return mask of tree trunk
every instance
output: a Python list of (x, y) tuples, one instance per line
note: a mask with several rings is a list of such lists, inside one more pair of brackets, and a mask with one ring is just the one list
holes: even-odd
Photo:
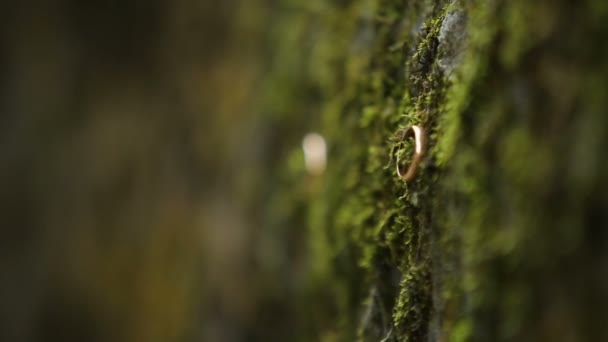
[[(608, 215), (608, 138), (607, 100), (608, 74), (608, 50), (604, 42), (608, 35), (608, 7), (601, 1), (414, 1), (382, 0), (360, 1), (307, 2), (287, 12), (278, 55), (292, 57), (275, 60), (280, 73), (272, 92), (279, 92), (287, 127), (293, 110), (309, 112), (307, 129), (320, 131), (329, 142), (328, 170), (323, 176), (305, 176), (304, 166), (294, 170), (294, 156), (283, 170), (292, 183), (278, 197), (282, 201), (293, 200), (296, 184), (307, 183), (306, 223), (299, 214), (282, 224), (308, 226), (312, 298), (334, 298), (308, 305), (322, 340), (409, 341), (596, 341), (607, 340), (608, 255), (606, 251)], [(424, 127), (429, 144), (415, 179), (405, 182), (397, 176), (395, 162), (413, 155), (413, 142), (401, 141), (399, 132), (413, 125)], [(294, 70), (305, 70), (307, 78), (288, 83)]]

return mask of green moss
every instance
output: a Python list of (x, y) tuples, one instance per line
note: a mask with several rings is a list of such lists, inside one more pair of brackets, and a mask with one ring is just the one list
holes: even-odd
[[(595, 82), (586, 96), (581, 90), (587, 62), (604, 63), (574, 49), (582, 32), (599, 37), (604, 31), (598, 21), (560, 37), (558, 28), (568, 27), (563, 10), (582, 11), (562, 2), (498, 1), (416, 1), (378, 0), (374, 1), (344, 1), (316, 12), (306, 32), (316, 39), (308, 59), (300, 60), (310, 78), (306, 80), (316, 96), (311, 122), (328, 139), (330, 154), (328, 169), (308, 202), (310, 252), (316, 281), (312, 287), (339, 303), (323, 319), (340, 318), (323, 326), (333, 339), (420, 341), (430, 336), (452, 341), (537, 339), (545, 332), (533, 327), (534, 318), (544, 310), (534, 306), (542, 303), (540, 270), (562, 281), (564, 274), (546, 265), (575, 256), (585, 238), (570, 227), (581, 226), (582, 208), (573, 200), (562, 199), (574, 207), (556, 214), (555, 210), (566, 205), (552, 200), (556, 185), (575, 188), (574, 181), (584, 184), (582, 176), (561, 180), (556, 170), (568, 168), (568, 158), (560, 154), (571, 147), (559, 139), (571, 122), (581, 127), (591, 122), (603, 122), (593, 109), (585, 109), (580, 119), (571, 117), (581, 99), (598, 104), (598, 89), (605, 89), (602, 81)], [(445, 77), (437, 62), (444, 56), (438, 41), (446, 15), (458, 10), (465, 13), (467, 38), (462, 63), (455, 74)], [(396, 139), (396, 132), (413, 124), (424, 126), (429, 134), (429, 149), (416, 180), (405, 183), (395, 175), (395, 160), (412, 154), (413, 145)], [(573, 321), (563, 325), (576, 330), (581, 324), (569, 314)], [(566, 65), (561, 59), (574, 56), (570, 63)], [(597, 145), (581, 144), (597, 151)], [(556, 223), (552, 215), (564, 220)]]

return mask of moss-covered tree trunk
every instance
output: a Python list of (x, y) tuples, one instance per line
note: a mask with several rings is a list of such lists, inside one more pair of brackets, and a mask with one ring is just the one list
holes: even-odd
[[(305, 127), (322, 132), (329, 142), (328, 170), (321, 177), (305, 176), (297, 146), (282, 173), (286, 190), (275, 195), (282, 202), (290, 200), (297, 210), (279, 222), (291, 225), (302, 223), (301, 208), (306, 208), (313, 298), (333, 298), (310, 304), (313, 325), (323, 340), (408, 341), (596, 341), (608, 339), (606, 324), (608, 297), (608, 157), (608, 98), (608, 6), (602, 1), (356, 0), (342, 1), (284, 2), (275, 79), (271, 109), (284, 113), (287, 124), (292, 110), (309, 112)], [(412, 143), (399, 141), (397, 131), (415, 124), (426, 128), (429, 145), (416, 179), (404, 183), (395, 173), (395, 160), (412, 155)], [(307, 75), (290, 84), (295, 69)], [(293, 195), (303, 181), (308, 192)]]

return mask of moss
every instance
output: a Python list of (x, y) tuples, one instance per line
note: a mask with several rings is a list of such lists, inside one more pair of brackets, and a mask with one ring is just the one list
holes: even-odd
[[(317, 284), (334, 284), (332, 296), (343, 299), (337, 300), (344, 333), (339, 338), (349, 341), (349, 331), (360, 331), (360, 339), (372, 338), (364, 332), (371, 329), (358, 329), (360, 312), (369, 287), (376, 288), (378, 293), (374, 300), (366, 300), (382, 309), (371, 310), (370, 322), (380, 322), (379, 317), (391, 317), (393, 327), (385, 325), (373, 329), (380, 338), (393, 331), (392, 338), (400, 340), (415, 340), (426, 335), (431, 305), (430, 261), (429, 254), (430, 206), (426, 205), (434, 182), (431, 174), (406, 185), (394, 175), (395, 154), (408, 155), (414, 146), (394, 140), (394, 133), (409, 124), (421, 124), (434, 130), (444, 87), (443, 78), (436, 64), (438, 49), (437, 38), (448, 1), (404, 4), (399, 1), (384, 0), (372, 3), (354, 2), (334, 8), (325, 8), (317, 22), (315, 30), (324, 36), (313, 48), (308, 68), (320, 94), (319, 129), (329, 141), (331, 157), (329, 168), (310, 207), (310, 233), (312, 264)], [(361, 286), (353, 287), (351, 275), (356, 275)], [(386, 285), (386, 276), (395, 279)]]
[[(598, 40), (606, 30), (599, 21), (583, 24), (591, 10), (564, 2), (492, 1), (414, 1), (378, 0), (345, 2), (317, 11), (306, 33), (317, 38), (308, 60), (299, 62), (309, 71), (308, 85), (317, 96), (310, 124), (323, 133), (331, 146), (328, 169), (308, 202), (310, 252), (315, 276), (312, 288), (337, 303), (323, 321), (331, 339), (419, 341), (427, 338), (443, 340), (538, 340), (554, 336), (541, 318), (555, 311), (545, 306), (553, 297), (542, 290), (548, 279), (564, 282), (551, 288), (558, 293), (574, 287), (566, 274), (552, 263), (586, 259), (580, 250), (591, 234), (584, 222), (586, 214), (582, 204), (600, 179), (589, 171), (600, 167), (596, 164), (584, 168), (571, 166), (568, 152), (574, 148), (561, 138), (572, 127), (591, 132), (590, 123), (605, 123), (596, 110), (604, 104), (598, 95), (605, 86), (602, 76), (591, 77), (593, 68), (606, 65), (580, 42), (581, 37)], [(430, 147), (416, 180), (405, 183), (395, 175), (395, 159), (411, 155), (413, 144), (397, 140), (395, 133), (415, 123), (427, 128)], [(439, 61), (454, 52), (439, 41), (445, 17), (457, 11), (464, 13), (466, 26), (462, 60), (453, 74), (445, 75)], [(565, 325), (559, 331), (570, 329), (585, 337), (584, 324), (574, 313), (554, 318)], [(597, 153), (601, 144), (584, 138), (577, 142), (577, 151), (590, 149)], [(572, 305), (583, 311), (577, 300), (558, 296), (563, 308)], [(559, 170), (575, 176), (565, 181)], [(582, 79), (597, 81), (583, 87)], [(582, 24), (573, 29), (568, 20)]]

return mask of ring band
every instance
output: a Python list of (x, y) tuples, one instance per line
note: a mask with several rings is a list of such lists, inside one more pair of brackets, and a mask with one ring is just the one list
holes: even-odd
[(414, 155), (411, 163), (405, 174), (402, 173), (401, 168), (399, 161), (399, 156), (397, 153), (396, 167), (397, 173), (399, 177), (405, 181), (409, 181), (413, 179), (416, 175), (417, 169), (421, 161), (425, 148), (424, 129), (416, 125), (414, 125), (402, 132), (401, 141), (412, 136), (414, 137), (415, 143)]

